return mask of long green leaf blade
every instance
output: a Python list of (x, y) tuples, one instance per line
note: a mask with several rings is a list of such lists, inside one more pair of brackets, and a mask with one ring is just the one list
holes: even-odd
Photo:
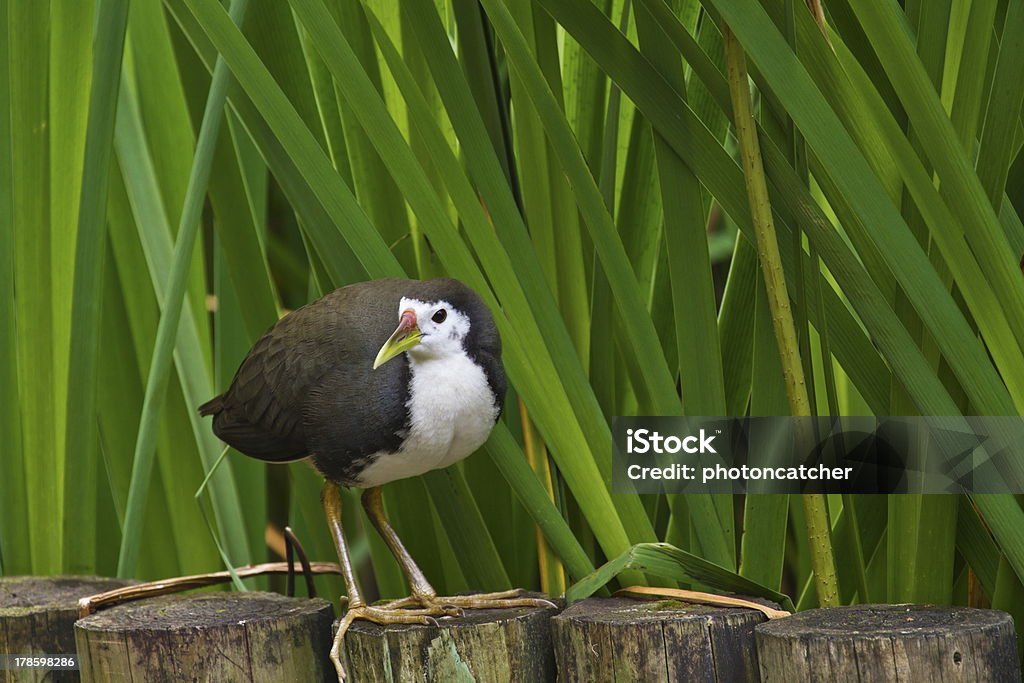
[(68, 454), (65, 465), (64, 566), (72, 573), (84, 573), (95, 570), (96, 558), (95, 497), (81, 493), (95, 489), (98, 471), (96, 452), (97, 431), (96, 386), (97, 382), (106, 233), (105, 215), (110, 162), (112, 154), (114, 126), (128, 11), (128, 0), (99, 0), (86, 143), (82, 175), (81, 205), (79, 210), (72, 301), (65, 448)]

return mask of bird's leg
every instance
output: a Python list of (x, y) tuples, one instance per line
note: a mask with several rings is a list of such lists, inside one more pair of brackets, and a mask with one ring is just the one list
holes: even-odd
[(419, 606), (437, 614), (457, 616), (463, 608), (478, 609), (524, 607), (557, 607), (548, 600), (523, 597), (523, 591), (516, 589), (498, 592), (439, 597), (399, 538), (387, 519), (384, 509), (380, 487), (373, 487), (363, 492), (362, 501), (369, 518), (398, 562), (411, 590), (411, 596), (388, 603), (386, 607), (397, 608)]
[(410, 587), (412, 598), (423, 598), (428, 599), (436, 597), (436, 592), (411, 556), (387, 519), (383, 505), (381, 487), (375, 487), (365, 490), (362, 496), (362, 502), (369, 519), (377, 530), (397, 561)]
[(339, 679), (345, 679), (345, 673), (341, 661), (341, 652), (344, 636), (352, 622), (357, 619), (363, 619), (382, 624), (403, 623), (429, 624), (436, 623), (432, 615), (439, 613), (430, 609), (401, 609), (391, 606), (380, 607), (367, 605), (360, 592), (352, 566), (347, 542), (342, 527), (342, 504), (340, 491), (337, 485), (328, 481), (323, 487), (321, 497), (322, 503), (338, 555), (347, 594), (347, 609), (339, 625), (330, 654), (330, 658), (336, 669)]

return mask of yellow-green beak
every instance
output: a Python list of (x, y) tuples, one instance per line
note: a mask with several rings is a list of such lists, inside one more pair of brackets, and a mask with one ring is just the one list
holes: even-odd
[(420, 343), (422, 336), (417, 324), (415, 312), (408, 308), (401, 314), (400, 323), (392, 335), (380, 349), (373, 363), (373, 369), (376, 369), (388, 361)]

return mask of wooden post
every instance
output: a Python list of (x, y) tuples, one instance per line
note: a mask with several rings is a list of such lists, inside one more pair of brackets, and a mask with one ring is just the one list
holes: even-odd
[[(14, 576), (0, 578), (0, 655), (75, 655), (75, 644), (73, 626), (78, 617), (78, 602), (80, 598), (134, 583), (133, 581), (87, 576), (41, 577)], [(79, 680), (78, 670), (9, 668), (0, 672), (0, 681), (7, 683), (19, 683), (35, 681), (71, 682)]]
[(153, 683), (188, 681), (239, 681), (252, 682), (305, 681), (312, 682), (337, 680), (329, 658), (333, 610), (329, 602), (319, 599), (295, 599), (272, 593), (216, 593), (167, 596), (126, 603), (81, 619), (74, 625), (83, 682), (143, 680)]
[(555, 611), (551, 608), (519, 607), (521, 608), (468, 610), (461, 617), (438, 619), (438, 625), (382, 625), (356, 620), (345, 635), (345, 670), (354, 683), (380, 683), (396, 681), (470, 681), (477, 683), (529, 683), (554, 680), (554, 662), (551, 646), (550, 620)]
[(790, 683), (794, 681), (826, 680), (831, 682), (942, 681), (1001, 683), (1019, 683), (1020, 675), (1012, 617), (1003, 612), (962, 607), (946, 607), (911, 605), (863, 605), (858, 606), (811, 610), (757, 626), (756, 633), (762, 683)]
[(763, 613), (750, 609), (689, 604), (671, 600), (645, 600), (617, 597), (587, 599), (575, 604), (553, 619), (554, 642), (559, 680), (587, 682), (634, 680), (639, 681), (694, 681), (722, 683), (748, 683), (758, 681), (757, 657), (754, 646), (754, 626), (767, 618)]

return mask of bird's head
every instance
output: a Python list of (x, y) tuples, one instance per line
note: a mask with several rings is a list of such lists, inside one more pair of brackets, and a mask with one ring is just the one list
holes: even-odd
[(445, 300), (425, 301), (413, 298), (402, 297), (399, 307), (399, 322), (397, 328), (380, 349), (374, 361), (373, 368), (377, 368), (393, 358), (407, 351), (414, 357), (422, 359), (442, 357), (451, 354), (463, 352), (463, 343), (470, 331), (470, 321), (468, 316)]

